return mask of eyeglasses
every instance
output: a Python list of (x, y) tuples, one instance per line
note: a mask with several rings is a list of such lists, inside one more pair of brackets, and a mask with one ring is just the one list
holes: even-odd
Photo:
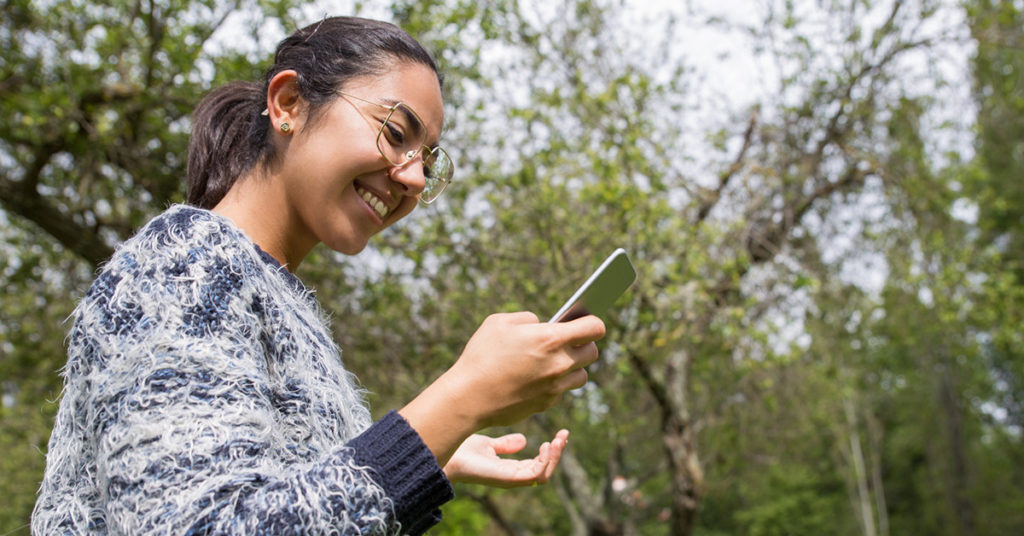
[(422, 119), (407, 105), (400, 102), (390, 106), (371, 101), (339, 91), (341, 95), (385, 109), (388, 113), (381, 121), (376, 140), (377, 149), (390, 165), (400, 167), (422, 154), (422, 162), (425, 181), (425, 187), (418, 198), (422, 203), (428, 204), (435, 200), (451, 181), (454, 171), (454, 165), (448, 154), (439, 147), (427, 147), (425, 143), (427, 132)]

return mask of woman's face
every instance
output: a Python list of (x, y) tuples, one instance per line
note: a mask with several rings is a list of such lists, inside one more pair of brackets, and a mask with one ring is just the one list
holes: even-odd
[(400, 102), (412, 109), (422, 121), (426, 130), (425, 146), (434, 146), (439, 142), (443, 120), (443, 106), (439, 82), (433, 70), (418, 63), (398, 62), (386, 74), (360, 77), (351, 80), (340, 90), (354, 98), (341, 95), (323, 109), (322, 114), (313, 124), (303, 129), (301, 124), (287, 142), (278, 171), (283, 184), (291, 243), (313, 245), (321, 241), (332, 249), (347, 254), (354, 254), (364, 249), (370, 237), (409, 214), (417, 205), (418, 197), (425, 185), (421, 155), (401, 167), (392, 166), (377, 148), (377, 135), (391, 105)]

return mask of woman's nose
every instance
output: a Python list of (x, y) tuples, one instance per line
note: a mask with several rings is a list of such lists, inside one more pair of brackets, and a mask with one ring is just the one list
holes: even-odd
[(422, 161), (422, 155), (418, 155), (411, 160), (403, 165), (390, 168), (389, 173), (390, 178), (400, 186), (403, 195), (412, 196), (418, 196), (425, 188), (426, 184)]

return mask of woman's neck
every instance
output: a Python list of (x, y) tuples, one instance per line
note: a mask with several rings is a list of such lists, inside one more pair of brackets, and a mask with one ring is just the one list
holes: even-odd
[(304, 227), (299, 219), (288, 211), (284, 192), (276, 186), (278, 182), (271, 177), (255, 176), (240, 177), (225, 196), (211, 211), (228, 218), (238, 227), (255, 243), (293, 273), (316, 244), (317, 240), (309, 233), (303, 231)]

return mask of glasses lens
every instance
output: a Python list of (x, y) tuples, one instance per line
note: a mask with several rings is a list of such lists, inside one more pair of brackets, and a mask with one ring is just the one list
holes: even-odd
[(400, 103), (392, 108), (383, 122), (377, 138), (377, 144), (379, 149), (392, 165), (402, 165), (416, 157), (425, 142), (426, 134), (426, 129), (415, 113), (407, 106)]
[(439, 147), (435, 148), (423, 147), (423, 168), (426, 186), (420, 196), (420, 200), (425, 203), (429, 203), (436, 199), (450, 182), (454, 172), (453, 162), (445, 151)]

